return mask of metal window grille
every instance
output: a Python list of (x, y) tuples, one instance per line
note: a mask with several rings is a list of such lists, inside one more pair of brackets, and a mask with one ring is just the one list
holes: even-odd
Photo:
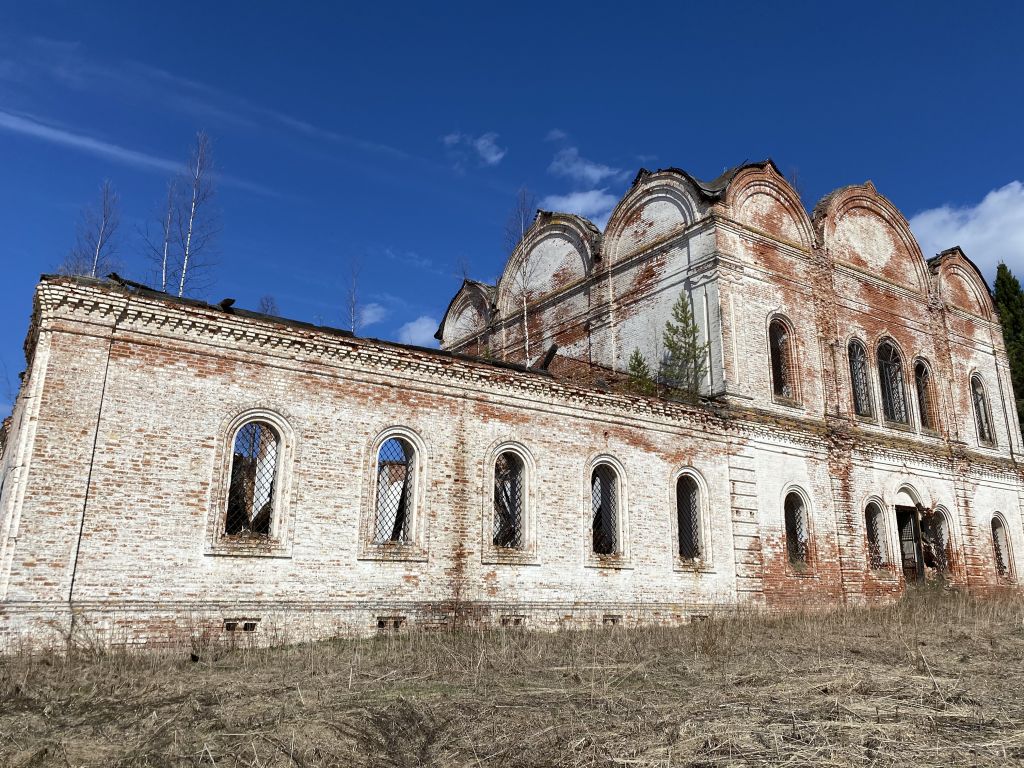
[(234, 442), (229, 491), (224, 534), (231, 536), (269, 536), (271, 529), (275, 481), (279, 444), (278, 436), (272, 427), (264, 422), (252, 421), (243, 425), (236, 434)]
[(937, 426), (936, 406), (931, 379), (931, 372), (925, 364), (919, 361), (915, 366), (915, 381), (918, 400), (920, 420), (922, 429), (935, 430)]
[(499, 547), (519, 549), (523, 547), (523, 516), (524, 464), (522, 459), (513, 452), (504, 452), (496, 458), (494, 469), (494, 499), (493, 544)]
[(1005, 527), (998, 518), (993, 518), (991, 525), (996, 570), (1000, 577), (1008, 577), (1010, 573), (1009, 564), (1009, 550)]
[(925, 565), (933, 568), (940, 572), (947, 572), (949, 563), (948, 550), (948, 537), (945, 519), (941, 512), (925, 511), (921, 516), (920, 526), (921, 536), (921, 546)]
[(975, 375), (971, 380), (972, 395), (977, 429), (979, 440), (984, 443), (991, 443), (993, 442), (987, 402), (983, 386), (979, 377)]
[(389, 438), (379, 449), (377, 461), (377, 485), (373, 540), (376, 544), (393, 543), (405, 543), (410, 540), (411, 516), (415, 470), (415, 450), (409, 442), (400, 438)]
[(868, 374), (867, 355), (864, 347), (859, 341), (852, 341), (848, 347), (848, 351), (854, 408), (856, 414), (860, 416), (872, 416), (872, 407)]
[(878, 347), (878, 357), (879, 373), (882, 395), (884, 416), (887, 421), (905, 424), (909, 423), (906, 401), (903, 372), (902, 361), (898, 351), (891, 343), (886, 342)]
[(795, 392), (792, 374), (792, 356), (790, 335), (786, 325), (777, 319), (771, 323), (769, 329), (770, 351), (774, 394), (779, 397), (790, 399), (795, 399)]
[(693, 560), (701, 557), (700, 534), (700, 493), (698, 484), (691, 476), (683, 475), (678, 479), (676, 499), (677, 504), (678, 546), (679, 555), (686, 560)]
[(607, 464), (601, 464), (594, 469), (591, 480), (593, 524), (592, 528), (593, 542), (593, 551), (598, 554), (613, 554), (617, 552), (618, 504), (618, 479), (615, 470)]
[(881, 569), (887, 566), (884, 522), (882, 510), (874, 503), (868, 505), (865, 515), (869, 566), (873, 569)]
[(805, 506), (802, 498), (796, 493), (790, 493), (785, 499), (785, 519), (787, 551), (791, 564), (806, 564), (808, 557), (808, 542), (809, 538)]

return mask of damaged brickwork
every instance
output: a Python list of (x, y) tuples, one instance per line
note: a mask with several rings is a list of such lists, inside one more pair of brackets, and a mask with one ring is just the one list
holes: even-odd
[[(1000, 327), (984, 280), (959, 248), (925, 261), (902, 215), (869, 183), (844, 188), (824, 198), (809, 215), (771, 161), (741, 166), (708, 183), (677, 169), (640, 172), (603, 231), (576, 215), (540, 213), (495, 287), (467, 280), (453, 298), (438, 333), (442, 350), (408, 347), (225, 307), (172, 298), (124, 281), (44, 277), (37, 288), (21, 391), (4, 428), (0, 464), (0, 635), (4, 642), (55, 642), (79, 625), (117, 642), (154, 642), (246, 632), (263, 642), (459, 625), (557, 627), (681, 622), (738, 606), (789, 607), (891, 599), (918, 577), (939, 578), (978, 594), (1017, 589), (1018, 559), (1024, 551), (1022, 449)], [(708, 352), (708, 372), (699, 406), (631, 394), (624, 370), (634, 349), (656, 368), (664, 324), (681, 291), (689, 297)], [(783, 397), (773, 385), (768, 328), (775, 319), (787, 327), (787, 384)], [(867, 351), (868, 413), (855, 413), (849, 350), (855, 340)], [(883, 382), (877, 355), (881, 347), (896, 349), (902, 373)], [(980, 439), (973, 376), (981, 383), (991, 439)], [(684, 518), (678, 510), (680, 477), (696, 493)], [(525, 289), (530, 358), (526, 360), (521, 301)], [(902, 383), (903, 411), (885, 400)], [(512, 538), (494, 518), (515, 515)], [(512, 456), (517, 474), (495, 470)]]

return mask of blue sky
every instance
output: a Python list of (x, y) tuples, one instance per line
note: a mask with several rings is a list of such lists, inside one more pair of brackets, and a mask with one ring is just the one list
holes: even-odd
[(0, 15), (0, 412), (5, 413), (24, 361), (21, 350), (38, 274), (55, 269), (73, 244), (80, 209), (96, 199), (101, 181), (109, 177), (121, 195), (121, 274), (148, 281), (150, 274), (137, 233), (155, 213), (171, 172), (183, 161), (198, 128), (212, 135), (219, 178), (217, 205), (223, 221), (208, 300), (230, 296), (249, 308), (271, 293), (285, 316), (343, 326), (351, 264), (358, 263), (364, 334), (427, 344), (460, 278), (463, 263), (475, 278), (492, 281), (503, 264), (502, 229), (519, 187), (526, 185), (546, 207), (561, 207), (602, 220), (640, 167), (679, 166), (708, 179), (737, 163), (771, 156), (785, 173), (796, 175), (808, 206), (835, 187), (871, 179), (911, 220), (927, 255), (959, 242), (990, 277), (999, 259), (1024, 272), (1024, 71), (1020, 41), (1024, 5), (979, 3), (859, 4), (741, 3), (543, 3), (344, 4), (196, 3), (135, 4), (3, 2)]

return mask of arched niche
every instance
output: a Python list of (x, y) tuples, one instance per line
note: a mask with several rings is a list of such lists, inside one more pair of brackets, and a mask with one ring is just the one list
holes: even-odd
[(939, 293), (942, 299), (947, 305), (988, 320), (994, 319), (994, 308), (991, 296), (983, 277), (975, 264), (969, 260), (958, 246), (943, 252), (929, 262), (932, 269), (937, 275)]
[(435, 337), (441, 342), (441, 347), (447, 349), (473, 341), (486, 334), (491, 322), (491, 304), (493, 300), (494, 287), (470, 280), (465, 280), (450, 304)]
[(808, 251), (813, 247), (813, 227), (799, 195), (770, 162), (759, 166), (749, 166), (738, 172), (729, 185), (726, 197), (726, 204), (733, 218), (778, 239), (786, 241)]
[(702, 214), (704, 206), (700, 205), (692, 185), (686, 177), (672, 171), (660, 171), (648, 175), (628, 192), (613, 210), (605, 230), (604, 247), (605, 256), (614, 264), (636, 253), (693, 223)]

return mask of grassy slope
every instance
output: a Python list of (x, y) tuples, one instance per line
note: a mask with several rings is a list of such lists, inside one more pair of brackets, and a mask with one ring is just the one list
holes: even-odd
[(1024, 763), (1024, 602), (977, 601), (929, 590), (890, 607), (777, 617), (751, 615), (711, 620), (676, 629), (619, 629), (547, 634), (514, 631), (408, 635), (302, 645), (270, 650), (207, 651), (199, 663), (190, 662), (188, 651), (78, 653), (69, 657), (20, 655), (3, 659), (0, 674), (0, 764), (23, 766), (225, 766), (614, 765), (618, 766), (831, 765), (1003, 765)]

